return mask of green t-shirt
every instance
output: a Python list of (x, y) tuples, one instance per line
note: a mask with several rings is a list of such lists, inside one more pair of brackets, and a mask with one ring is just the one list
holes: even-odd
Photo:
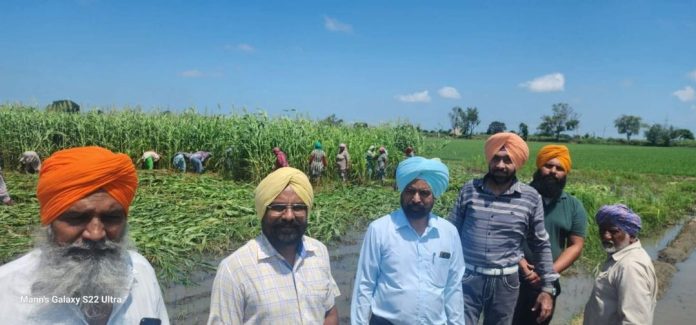
[[(565, 248), (569, 235), (576, 235), (585, 238), (587, 229), (587, 213), (580, 201), (576, 198), (563, 192), (558, 200), (549, 203), (548, 205), (544, 201), (544, 218), (545, 228), (549, 236), (553, 258), (554, 262)], [(525, 244), (525, 255), (530, 261), (531, 252)], [(533, 262), (537, 259), (531, 259)]]

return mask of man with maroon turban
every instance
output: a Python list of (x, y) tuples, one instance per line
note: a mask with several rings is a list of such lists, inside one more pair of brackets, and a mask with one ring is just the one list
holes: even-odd
[[(537, 168), (530, 185), (536, 189), (542, 197), (544, 209), (544, 222), (549, 238), (553, 259), (553, 268), (555, 272), (561, 273), (573, 264), (580, 256), (583, 248), (587, 225), (587, 214), (581, 202), (577, 199), (563, 190), (566, 183), (566, 178), (572, 167), (572, 162), (568, 148), (563, 145), (549, 145), (542, 147), (537, 156), (536, 163)], [(531, 311), (541, 291), (539, 274), (535, 271), (536, 259), (535, 254), (525, 246), (525, 257), (519, 261), (520, 292), (515, 313), (513, 324), (535, 324), (539, 311)], [(554, 298), (554, 308), (556, 299), (560, 291), (560, 284), (557, 279), (554, 283), (557, 292)], [(550, 324), (551, 317), (538, 324)]]
[(138, 181), (134, 166), (127, 155), (114, 153), (101, 147), (79, 147), (56, 152), (45, 161), (40, 173), (37, 190), (42, 228), (35, 249), (23, 256), (0, 267), (0, 314), (4, 323), (13, 324), (139, 324), (144, 318), (159, 319), (163, 325), (169, 323), (168, 316), (154, 270), (145, 258), (129, 248), (131, 244), (127, 234), (127, 219), (129, 207), (134, 197)]
[(542, 321), (549, 317), (552, 309), (552, 297), (555, 292), (554, 282), (559, 276), (552, 268), (552, 255), (547, 233), (544, 227), (542, 199), (535, 189), (517, 180), (516, 171), (522, 168), (529, 155), (528, 147), (522, 138), (513, 133), (497, 133), (487, 140), (485, 146), (485, 154), (488, 164), (488, 173), (481, 179), (475, 179), (465, 184), (461, 190), (450, 217), (460, 234), (466, 267), (466, 271), (463, 277), (464, 310), (467, 324), (477, 324), (480, 316), (484, 314), (484, 324), (511, 324), (519, 290), (518, 264), (523, 256), (523, 243), (527, 243), (532, 252), (539, 256), (535, 269), (541, 277), (541, 293), (535, 303), (534, 310), (541, 311), (536, 321)]

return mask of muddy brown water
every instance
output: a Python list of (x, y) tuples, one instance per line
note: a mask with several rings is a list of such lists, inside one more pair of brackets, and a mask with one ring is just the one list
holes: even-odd
[[(196, 284), (184, 285), (171, 285), (163, 289), (169, 315), (173, 324), (205, 324), (209, 313), (210, 293), (215, 274), (210, 271), (200, 271), (190, 278)], [(677, 264), (679, 271), (672, 280), (672, 286), (667, 292), (664, 298), (658, 302), (655, 315), (655, 324), (696, 324), (696, 309), (693, 302), (696, 301), (696, 283), (692, 274), (696, 274), (696, 262), (695, 253), (686, 262)], [(354, 231), (345, 235), (339, 240), (329, 246), (331, 261), (332, 273), (342, 294), (336, 300), (341, 325), (350, 323), (350, 304), (354, 279), (364, 232)], [(572, 275), (561, 277), (562, 293), (558, 298), (557, 305), (552, 324), (568, 324), (575, 315), (581, 313), (592, 289), (593, 283), (593, 276), (581, 270)], [(658, 252), (664, 248), (680, 233), (682, 223), (668, 228), (662, 237), (642, 239), (643, 246), (653, 259), (657, 258)], [(208, 259), (209, 263), (216, 266), (223, 257)]]

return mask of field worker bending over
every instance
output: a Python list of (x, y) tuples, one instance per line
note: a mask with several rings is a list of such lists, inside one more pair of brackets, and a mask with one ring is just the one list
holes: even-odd
[(145, 151), (141, 157), (136, 161), (136, 165), (137, 165), (142, 162), (142, 167), (143, 169), (152, 170), (154, 167), (154, 163), (159, 161), (161, 157), (156, 152), (151, 150), (152, 151)]
[(9, 194), (6, 183), (5, 183), (3, 175), (2, 169), (0, 166), (0, 202), (5, 205), (13, 205), (14, 203)]
[[(583, 248), (587, 225), (587, 214), (581, 202), (570, 194), (564, 192), (567, 176), (571, 172), (572, 162), (568, 148), (562, 145), (549, 145), (542, 147), (537, 156), (536, 161), (537, 169), (530, 184), (543, 198), (544, 218), (545, 228), (549, 236), (553, 260), (553, 270), (559, 274), (572, 265), (580, 256)], [(535, 269), (537, 257), (525, 246), (525, 257), (519, 261), (520, 292), (515, 312), (513, 324), (535, 324), (540, 311), (532, 312), (541, 288), (541, 279)], [(555, 290), (553, 294), (554, 306), (561, 289), (558, 279), (554, 283)], [(550, 317), (538, 324), (549, 324), (553, 315), (553, 309)]]
[(658, 284), (653, 263), (637, 237), (641, 227), (641, 218), (625, 205), (621, 204), (603, 206), (598, 211), (595, 217), (599, 230), (599, 235), (603, 246), (608, 256), (595, 280), (594, 287), (585, 308), (583, 324), (588, 325), (641, 324), (652, 324), (656, 302)]
[(338, 324), (338, 312), (335, 304), (335, 297), (339, 296), (339, 290), (331, 274), (328, 251), (324, 244), (304, 235), (313, 202), (313, 189), (306, 175), (297, 169), (285, 167), (273, 172), (261, 181), (254, 192), (256, 212), (262, 223), (262, 233), (224, 259), (219, 265), (212, 290), (209, 324)]
[(284, 167), (289, 167), (289, 164), (287, 160), (286, 154), (278, 147), (273, 147), (273, 152), (276, 158), (274, 167), (273, 171), (274, 170)]
[(534, 311), (541, 310), (537, 321), (541, 322), (550, 316), (553, 306), (552, 296), (554, 289), (553, 283), (559, 276), (552, 268), (552, 255), (547, 233), (544, 227), (544, 211), (541, 197), (534, 188), (518, 181), (515, 172), (523, 167), (529, 153), (527, 145), (522, 138), (513, 133), (504, 132), (493, 135), (486, 140), (484, 153), (488, 163), (488, 173), (481, 179), (475, 179), (464, 184), (455, 203), (450, 219), (459, 231), (466, 265), (466, 272), (463, 278), (464, 308), (467, 324), (477, 324), (480, 314), (484, 314), (484, 325), (493, 324), (511, 324), (519, 291), (518, 263), (523, 256), (523, 242), (527, 243), (530, 249), (539, 258), (534, 268), (541, 278), (541, 291), (535, 303)]
[(186, 172), (186, 159), (190, 159), (191, 154), (190, 153), (182, 152), (176, 152), (172, 159), (172, 166), (177, 170), (180, 172)]
[(10, 324), (139, 324), (143, 318), (156, 318), (168, 325), (168, 316), (154, 270), (145, 258), (129, 248), (132, 244), (127, 234), (127, 215), (138, 184), (136, 172), (131, 160), (126, 154), (115, 154), (101, 147), (79, 147), (56, 152), (46, 160), (38, 180), (37, 195), (40, 207), (41, 235), (31, 252), (0, 267), (0, 313), (3, 323)]
[(210, 152), (204, 151), (197, 151), (190, 155), (190, 160), (196, 173), (200, 173), (199, 174), (203, 173), (204, 169), (203, 165), (204, 165), (205, 161), (209, 159), (212, 155)]
[(20, 167), (24, 172), (33, 174), (40, 172), (41, 166), (41, 161), (39, 155), (34, 151), (24, 151), (19, 158)]
[(323, 170), (327, 165), (326, 155), (322, 148), (321, 142), (317, 140), (314, 144), (314, 148), (311, 153), (309, 159), (310, 175), (312, 182), (320, 182)]
[(362, 245), (351, 304), (351, 324), (464, 324), (464, 316), (461, 280), (465, 270), (460, 239), (456, 228), (447, 220), (439, 217), (431, 212), (436, 200), (447, 190), (449, 176), (448, 169), (440, 160), (415, 157), (400, 162), (396, 174), (401, 208), (372, 222), (369, 226)]
[(346, 182), (348, 177), (348, 171), (350, 168), (350, 156), (346, 144), (342, 143), (339, 146), (339, 151), (336, 157), (336, 161), (337, 169), (339, 170), (339, 174), (343, 182)]

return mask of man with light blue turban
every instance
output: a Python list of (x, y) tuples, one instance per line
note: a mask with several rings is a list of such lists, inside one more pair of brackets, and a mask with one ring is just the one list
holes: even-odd
[(372, 222), (369, 226), (362, 245), (351, 304), (351, 324), (408, 324), (412, 323), (437, 324), (464, 324), (463, 298), (461, 281), (465, 270), (461, 243), (457, 230), (450, 222), (431, 213), (435, 201), (447, 190), (449, 174), (448, 169), (439, 159), (426, 159), (422, 157), (412, 157), (401, 162), (397, 167), (396, 180), (400, 195), (401, 208)]

